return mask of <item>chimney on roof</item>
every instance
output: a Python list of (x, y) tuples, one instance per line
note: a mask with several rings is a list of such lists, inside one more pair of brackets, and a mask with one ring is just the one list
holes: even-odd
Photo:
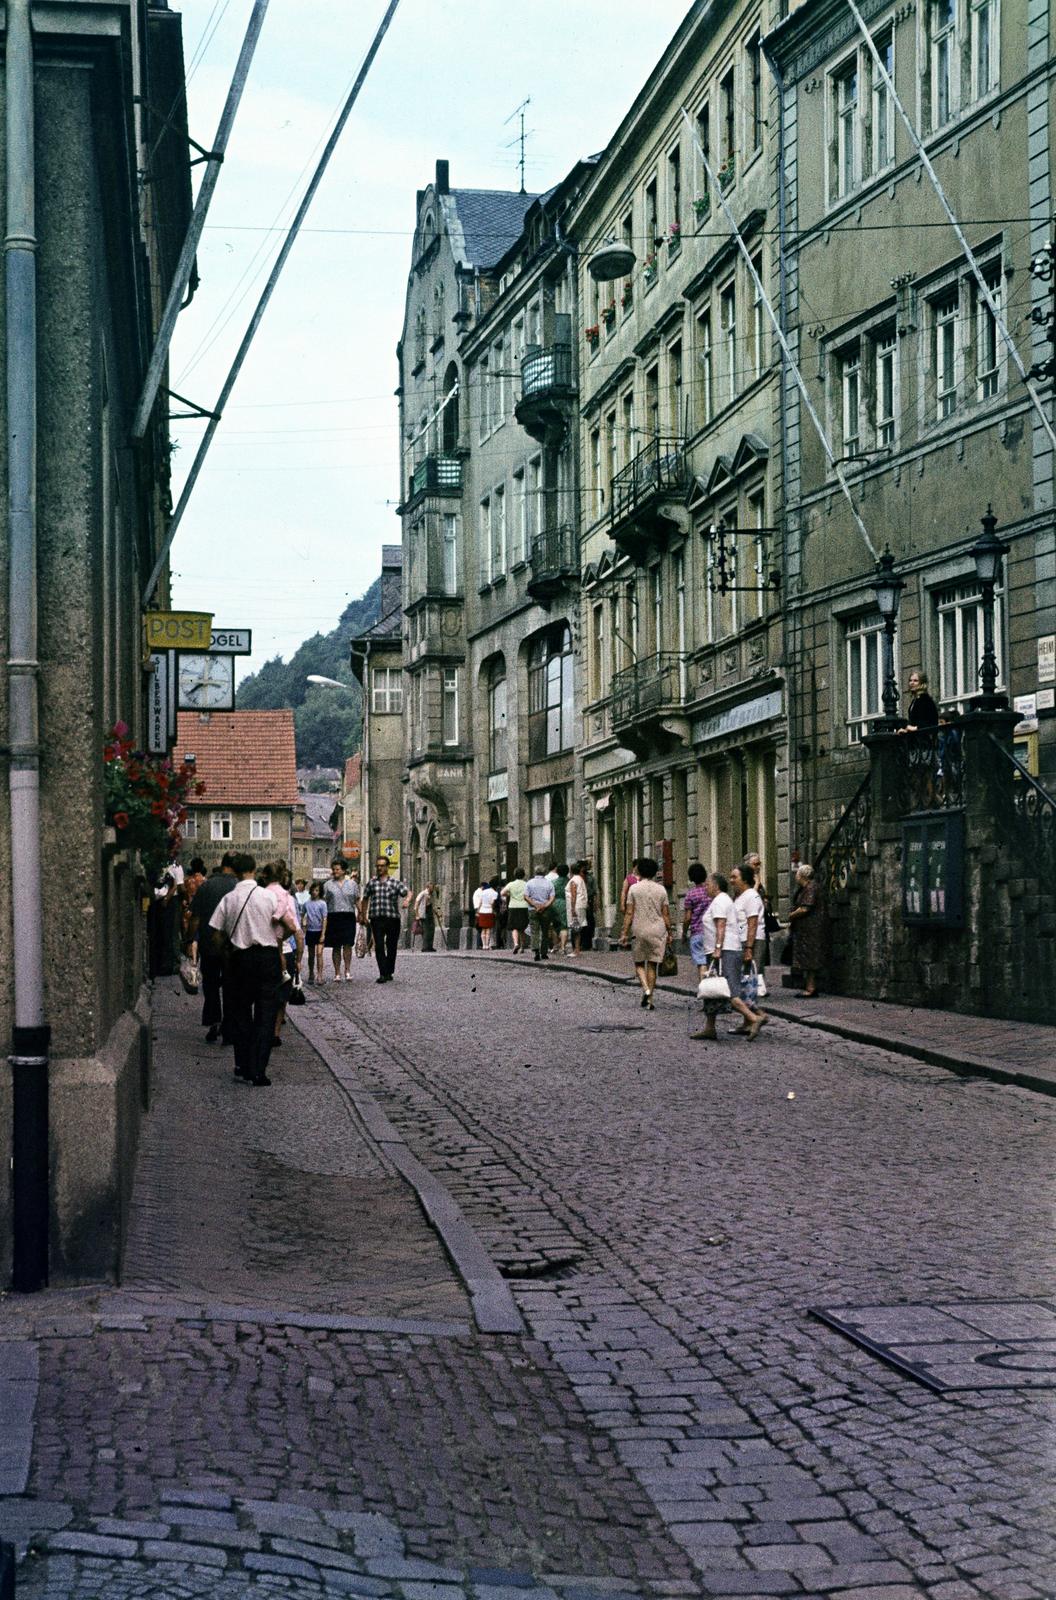
[(449, 161), (445, 159), (437, 159), (436, 166), (435, 187), (438, 194), (445, 195), (449, 193)]

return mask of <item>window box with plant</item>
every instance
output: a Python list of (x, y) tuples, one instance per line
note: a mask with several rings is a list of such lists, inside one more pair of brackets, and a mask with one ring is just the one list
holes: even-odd
[(705, 194), (693, 200), (693, 207), (697, 223), (702, 224), (709, 219), (711, 212), (711, 199), (710, 194)]
[(206, 785), (195, 778), (194, 767), (185, 763), (175, 767), (170, 758), (149, 755), (134, 748), (125, 723), (118, 721), (111, 730), (104, 747), (104, 818), (107, 829), (114, 829), (114, 841), (120, 849), (138, 850), (145, 876), (153, 883), (180, 847), (182, 826), (186, 819), (186, 801), (192, 796), (202, 796)]
[(642, 273), (645, 286), (649, 288), (656, 282), (658, 275), (657, 253), (655, 249), (643, 261)]
[(615, 323), (617, 315), (617, 307), (614, 299), (602, 309), (602, 316), (606, 329), (610, 331)]
[(736, 172), (736, 160), (735, 153), (731, 152), (721, 166), (717, 175), (720, 188), (725, 192), (733, 184)]
[(596, 324), (585, 328), (585, 338), (591, 350), (596, 351), (600, 340), (600, 325)]
[(681, 223), (675, 220), (669, 226), (666, 241), (670, 257), (680, 252), (682, 242)]

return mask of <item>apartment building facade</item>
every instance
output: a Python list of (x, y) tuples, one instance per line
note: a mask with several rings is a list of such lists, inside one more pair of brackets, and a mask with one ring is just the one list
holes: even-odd
[[(570, 226), (578, 248), (583, 672), (583, 830), (600, 884), (599, 927), (613, 925), (623, 878), (637, 854), (657, 854), (668, 883), (681, 883), (692, 859), (724, 869), (752, 848), (775, 869), (778, 840), (784, 837), (788, 763), (782, 659), (779, 516), (775, 496), (776, 387), (773, 343), (761, 293), (775, 266), (770, 86), (761, 47), (769, 12), (756, 1), (723, 8), (694, 5), (587, 181)], [(635, 263), (622, 279), (598, 282), (590, 261), (607, 240), (628, 247)], [(720, 204), (720, 190), (746, 242), (749, 266)], [(703, 151), (719, 186), (708, 181)]]
[[(406, 768), (401, 835), (410, 860), (420, 865), (422, 876), (438, 883), (444, 925), (457, 929), (481, 866), (474, 737), (480, 721), (470, 686), (469, 632), (478, 620), (482, 570), (477, 544), (482, 496), (471, 497), (468, 465), (482, 429), (480, 401), (474, 410), (461, 347), (466, 334), (486, 319), (499, 292), (494, 267), (519, 236), (532, 196), (502, 191), (451, 189), (447, 162), (437, 161), (434, 182), (419, 192), (402, 338), (399, 342), (403, 572), (403, 733)], [(490, 420), (493, 405), (507, 414), (513, 389), (504, 366), (482, 378), (479, 359), (473, 381), (483, 383)], [(514, 359), (506, 350), (499, 363)]]
[[(785, 185), (785, 292), (789, 336), (875, 552), (890, 548), (903, 581), (895, 663), (903, 686), (912, 668), (925, 670), (942, 715), (955, 720), (978, 693), (983, 630), (981, 589), (971, 551), (989, 504), (1008, 547), (995, 616), (999, 685), (1024, 716), (1021, 752), (1052, 789), (1056, 563), (1052, 445), (865, 39), (846, 5), (810, 0), (774, 29), (765, 46), (782, 83), (780, 142)], [(1053, 62), (1051, 5), (1000, 0), (918, 0), (912, 4), (862, 4), (879, 56), (931, 160), (1027, 368), (1052, 352), (1031, 310), (1049, 308), (1049, 288), (1031, 275), (1031, 259), (1049, 238), (1053, 205), (1050, 156)], [(866, 738), (883, 708), (882, 625), (872, 585), (875, 565), (790, 376), (783, 387), (791, 738), (799, 754), (791, 798), (790, 843), (805, 859), (817, 855), (869, 768)], [(1052, 421), (1052, 383), (1042, 391)]]

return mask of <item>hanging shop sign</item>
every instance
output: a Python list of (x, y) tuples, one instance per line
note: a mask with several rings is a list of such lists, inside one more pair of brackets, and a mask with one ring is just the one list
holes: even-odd
[(379, 845), (379, 858), (384, 858), (388, 861), (390, 873), (394, 876), (399, 876), (401, 853), (400, 841), (391, 839), (381, 839)]
[(145, 649), (148, 654), (161, 650), (209, 650), (213, 629), (213, 614), (184, 611), (145, 612), (143, 620)]
[(211, 631), (210, 641), (208, 647), (210, 653), (243, 654), (252, 654), (252, 631), (247, 628), (233, 628), (222, 629), (215, 626)]
[(150, 674), (148, 682), (148, 708), (147, 715), (148, 751), (152, 754), (164, 754), (169, 748), (169, 656), (160, 652), (151, 655), (149, 659)]

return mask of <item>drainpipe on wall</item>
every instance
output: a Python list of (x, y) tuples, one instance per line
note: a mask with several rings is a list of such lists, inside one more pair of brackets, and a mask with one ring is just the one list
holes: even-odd
[(10, 1059), (13, 1087), (13, 1285), (16, 1291), (33, 1292), (46, 1286), (49, 1262), (48, 1059), (51, 1029), (44, 1022), (41, 864), (40, 860), (37, 544), (36, 515), (36, 251), (34, 177), (34, 62), (29, 0), (7, 0), (5, 52), (6, 124), (6, 216), (5, 255), (9, 582), (8, 663), (9, 775), (12, 868), (11, 879), (14, 991), (14, 1019)]

